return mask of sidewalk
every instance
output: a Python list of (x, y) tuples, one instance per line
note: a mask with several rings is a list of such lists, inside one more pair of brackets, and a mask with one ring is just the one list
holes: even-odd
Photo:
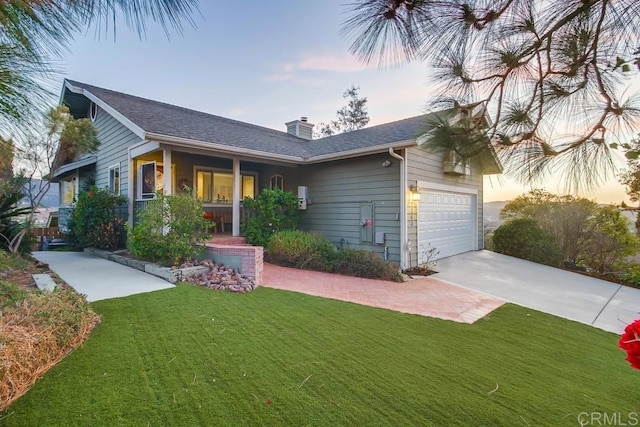
[(87, 296), (87, 300), (91, 302), (106, 299), (121, 297), (175, 287), (173, 285), (155, 276), (140, 271), (96, 256), (81, 252), (69, 252), (41, 251), (33, 252), (33, 256), (40, 261), (49, 265), (51, 269), (78, 292)]

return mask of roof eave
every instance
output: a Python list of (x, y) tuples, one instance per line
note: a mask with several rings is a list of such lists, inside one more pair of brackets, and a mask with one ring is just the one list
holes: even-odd
[(305, 163), (311, 164), (312, 163), (318, 163), (330, 161), (353, 158), (365, 155), (387, 152), (389, 148), (402, 148), (411, 147), (416, 145), (416, 139), (411, 139), (409, 140), (399, 141), (362, 148), (314, 156), (311, 156), (305, 159)]
[[(79, 87), (73, 86), (69, 81), (65, 79), (64, 84), (65, 88), (74, 93), (80, 94), (86, 97), (119, 121), (121, 123), (136, 135), (142, 139), (145, 139), (145, 131), (103, 100), (92, 94), (89, 90)], [(62, 101), (64, 97), (64, 88), (61, 100)]]
[(57, 178), (68, 173), (81, 168), (88, 166), (97, 162), (97, 156), (93, 155), (80, 160), (75, 161), (64, 165), (59, 168), (54, 172), (52, 176), (53, 180), (51, 181), (55, 182)]
[(154, 133), (146, 133), (146, 140), (155, 140), (180, 146), (201, 149), (210, 150), (235, 156), (254, 157), (257, 159), (265, 159), (282, 162), (298, 164), (304, 163), (304, 158), (297, 156), (276, 154), (258, 150), (254, 150), (226, 145), (218, 143), (202, 141), (173, 136)]

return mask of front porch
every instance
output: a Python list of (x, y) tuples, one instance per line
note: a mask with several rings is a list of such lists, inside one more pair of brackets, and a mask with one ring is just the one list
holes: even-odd
[(131, 176), (128, 187), (131, 225), (135, 225), (138, 215), (159, 192), (168, 195), (192, 191), (202, 202), (204, 211), (216, 226), (211, 228), (214, 233), (229, 233), (234, 237), (239, 237), (242, 218), (242, 200), (246, 197), (254, 198), (261, 188), (284, 188), (285, 180), (291, 188), (297, 188), (298, 165), (236, 157), (225, 157), (220, 153), (207, 150), (189, 149), (147, 141), (129, 149), (129, 157)]

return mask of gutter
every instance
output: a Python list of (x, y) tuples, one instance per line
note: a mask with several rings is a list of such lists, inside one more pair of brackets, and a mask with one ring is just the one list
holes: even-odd
[(408, 268), (407, 255), (410, 251), (408, 238), (407, 217), (407, 202), (406, 198), (407, 184), (407, 167), (405, 158), (404, 158), (394, 151), (394, 147), (389, 147), (388, 151), (389, 155), (399, 160), (400, 162), (400, 201), (401, 199), (400, 212), (401, 222), (400, 226), (401, 242), (401, 260), (400, 264), (402, 269)]
[(199, 141), (186, 138), (176, 137), (146, 132), (146, 140), (152, 140), (208, 150), (215, 150), (224, 153), (235, 155), (254, 156), (260, 158), (293, 163), (304, 163), (304, 159), (302, 157), (287, 155), (278, 155), (262, 151), (234, 147), (217, 143)]

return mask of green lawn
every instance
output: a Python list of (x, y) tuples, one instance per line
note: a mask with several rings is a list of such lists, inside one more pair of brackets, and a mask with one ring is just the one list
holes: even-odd
[(640, 413), (640, 373), (629, 368), (617, 346), (617, 336), (577, 323), (508, 304), (472, 326), (264, 288), (245, 295), (218, 292), (182, 284), (174, 289), (91, 304), (104, 320), (84, 346), (61, 362), (10, 408), (0, 426), (72, 426), (329, 425), (536, 425), (577, 425), (580, 412)]

